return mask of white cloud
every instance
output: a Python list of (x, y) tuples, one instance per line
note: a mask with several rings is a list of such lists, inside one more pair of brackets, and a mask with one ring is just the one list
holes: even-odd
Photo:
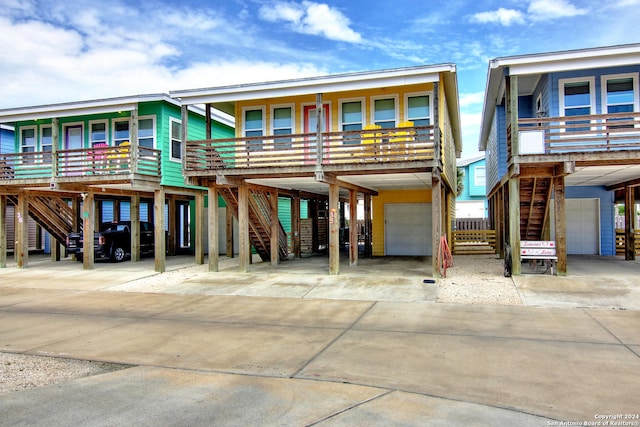
[[(0, 13), (0, 49), (3, 53), (0, 76), (3, 86), (0, 108), (35, 105), (140, 94), (167, 92), (171, 90), (304, 77), (326, 74), (327, 70), (310, 64), (309, 58), (299, 58), (293, 63), (284, 63), (274, 59), (263, 61), (246, 59), (232, 50), (222, 48), (225, 54), (205, 55), (191, 63), (181, 57), (184, 53), (178, 39), (196, 28), (203, 39), (217, 38), (209, 46), (243, 45), (254, 36), (241, 30), (228, 31), (219, 27), (219, 18), (211, 14), (197, 14), (194, 10), (173, 11), (171, 15), (165, 10), (157, 10), (149, 19), (154, 25), (141, 21), (135, 25), (142, 12), (124, 7), (116, 11), (101, 12), (90, 8), (74, 10), (77, 20), (72, 20), (69, 11), (59, 10), (42, 21), (35, 21), (35, 12), (28, 13), (20, 12), (18, 21), (10, 18), (14, 13)], [(274, 57), (296, 58), (296, 53), (275, 42), (263, 48), (264, 52), (278, 52)], [(194, 39), (188, 39), (187, 48), (192, 47)], [(155, 24), (159, 31), (150, 31)], [(211, 57), (217, 59), (207, 63)]]
[(578, 8), (566, 0), (531, 0), (528, 8), (528, 12), (532, 20), (544, 20), (561, 18), (566, 17), (570, 17), (587, 14), (589, 10)]
[[(497, 23), (507, 27), (513, 24), (523, 24), (527, 21), (539, 21), (578, 16), (587, 14), (589, 10), (576, 7), (567, 0), (530, 0), (526, 13), (521, 10), (500, 8), (494, 11), (479, 12), (471, 16), (470, 21), (483, 24), (490, 23)], [(618, 4), (621, 6), (627, 6), (640, 2), (640, 0), (619, 0)]]
[(463, 93), (459, 95), (459, 103), (461, 108), (468, 107), (474, 105), (482, 105), (484, 101), (484, 92), (476, 92), (472, 93)]
[(176, 90), (211, 87), (247, 83), (274, 81), (323, 75), (328, 74), (327, 70), (319, 68), (312, 64), (298, 63), (289, 63), (283, 64), (274, 62), (249, 60), (227, 61), (215, 61), (193, 64), (187, 69), (178, 71), (171, 76), (171, 90)]
[(286, 2), (275, 2), (271, 4), (262, 6), (259, 11), (259, 16), (264, 20), (271, 22), (288, 22), (294, 31), (305, 34), (320, 35), (332, 40), (359, 43), (362, 39), (361, 35), (357, 32), (350, 28), (351, 22), (342, 12), (323, 3), (317, 3), (306, 0), (300, 3)]
[(481, 23), (498, 23), (504, 26), (509, 26), (513, 24), (521, 24), (525, 22), (522, 12), (512, 9), (499, 8), (498, 10), (494, 11), (476, 13), (472, 16), (471, 21)]

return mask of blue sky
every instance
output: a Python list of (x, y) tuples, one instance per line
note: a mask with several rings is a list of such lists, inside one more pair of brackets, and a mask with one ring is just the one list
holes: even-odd
[(463, 158), (476, 157), (483, 97), (488, 61), (496, 57), (640, 42), (640, 0), (503, 0), (499, 1), (445, 0), (333, 0), (275, 1), (269, 0), (99, 1), (0, 0), (0, 80), (2, 84), (0, 108), (26, 106), (252, 82), (260, 82), (326, 74), (453, 62), (457, 64), (463, 132)]

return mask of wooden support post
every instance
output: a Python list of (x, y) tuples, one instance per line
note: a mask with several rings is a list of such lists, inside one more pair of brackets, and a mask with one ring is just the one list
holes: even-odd
[(18, 204), (16, 208), (17, 213), (16, 214), (17, 220), (15, 226), (15, 243), (14, 247), (15, 257), (18, 268), (26, 268), (28, 263), (28, 220), (29, 216), (28, 209), (28, 195), (24, 193), (18, 195)]
[(141, 258), (141, 237), (140, 214), (140, 195), (135, 195), (130, 198), (130, 211), (131, 233), (131, 262), (139, 262)]
[(329, 184), (329, 275), (335, 275), (339, 274), (340, 255), (339, 238), (340, 219), (339, 198), (339, 186), (336, 184)]
[(635, 210), (635, 187), (626, 186), (624, 189), (625, 201), (625, 260), (635, 260), (635, 217), (636, 219)]
[(509, 217), (508, 221), (509, 233), (509, 243), (511, 251), (512, 263), (512, 275), (519, 275), (521, 271), (520, 254), (520, 178), (516, 176), (510, 178), (508, 183), (509, 187)]
[[(182, 170), (186, 170), (187, 165), (186, 162), (186, 143), (188, 139), (188, 118), (189, 116), (188, 105), (185, 104), (181, 106), (181, 150)], [(211, 116), (208, 114), (209, 118)]]
[(566, 226), (565, 195), (565, 180), (564, 176), (557, 176), (553, 178), (555, 223), (555, 235), (557, 263), (557, 274), (561, 276), (565, 276), (567, 272), (567, 249)]
[(166, 238), (164, 225), (165, 213), (164, 206), (165, 208), (165, 192), (164, 188), (154, 190), (154, 246), (155, 252), (154, 256), (155, 260), (154, 270), (160, 273), (164, 272), (166, 268)]
[(83, 268), (86, 270), (93, 269), (94, 267), (95, 256), (94, 252), (95, 246), (94, 240), (95, 208), (95, 201), (93, 192), (84, 193), (82, 208), (83, 236)]
[(442, 183), (438, 169), (432, 172), (432, 237), (432, 277), (441, 277), (440, 271), (440, 267), (438, 264), (438, 252), (440, 249), (440, 240), (442, 233), (442, 212), (441, 208), (442, 204)]
[(322, 165), (323, 153), (323, 136), (324, 124), (323, 97), (321, 93), (317, 93), (316, 96), (316, 167), (315, 172), (316, 176), (316, 180), (321, 181), (323, 178), (323, 169)]
[[(195, 262), (198, 266), (204, 264), (204, 224), (205, 209), (204, 206), (204, 192), (198, 191), (195, 196), (195, 234), (194, 238), (195, 242), (195, 246), (194, 250), (195, 254)], [(188, 224), (184, 224), (185, 228)]]
[(7, 201), (7, 197), (3, 195), (0, 195), (0, 268), (6, 268), (7, 262), (7, 220), (6, 213)]
[(270, 238), (270, 257), (271, 265), (275, 266), (279, 264), (280, 229), (280, 225), (278, 213), (278, 195), (277, 191), (269, 192), (270, 214), (271, 233)]
[(138, 127), (139, 115), (137, 106), (131, 111), (131, 120), (130, 143), (130, 173), (137, 173), (138, 169), (138, 152), (139, 148), (138, 133)]
[(60, 147), (59, 142), (59, 122), (58, 118), (54, 117), (51, 122), (51, 128), (52, 132), (51, 139), (52, 146), (51, 144), (52, 174), (52, 178), (56, 178), (58, 174), (58, 163), (57, 158), (58, 154), (57, 154)]
[(218, 198), (218, 190), (216, 186), (212, 184), (208, 187), (208, 272), (215, 272), (219, 271), (219, 221)]
[(364, 234), (365, 232), (364, 240), (364, 255), (367, 259), (372, 257), (372, 196), (369, 194), (364, 194)]
[(519, 155), (518, 111), (518, 77), (515, 75), (506, 77), (506, 87), (505, 85), (507, 104), (507, 127), (510, 131), (511, 140), (509, 141), (511, 150), (511, 156), (515, 157)]
[(300, 231), (300, 197), (297, 195), (291, 198), (291, 225), (292, 251), (295, 258), (301, 258)]
[[(121, 221), (121, 207), (120, 200), (117, 199), (113, 201), (113, 215), (114, 221), (118, 222)], [(133, 217), (135, 216), (130, 212), (130, 218), (131, 220), (138, 219), (139, 221), (139, 212), (137, 217)], [(133, 209), (133, 207), (130, 208)]]
[[(76, 233), (80, 232), (80, 224), (81, 218), (80, 203), (78, 198), (74, 197), (71, 201), (71, 205), (73, 214), (72, 219), (72, 231)], [(79, 261), (78, 255), (75, 253), (71, 255), (72, 261)]]
[(248, 269), (251, 248), (249, 236), (249, 208), (248, 203), (249, 191), (247, 186), (243, 184), (238, 189), (238, 212), (239, 234), (239, 271), (243, 273), (247, 273)]
[(229, 259), (234, 257), (234, 218), (231, 210), (227, 205), (226, 212), (226, 255)]
[(60, 261), (60, 244), (57, 240), (53, 235), (49, 235), (49, 241), (51, 260), (52, 261), (57, 262), (55, 261)]
[(205, 106), (205, 122), (206, 126), (205, 135), (205, 139), (210, 140), (212, 139), (212, 119), (211, 114), (212, 110), (212, 106), (210, 103), (206, 103)]
[(350, 196), (349, 203), (349, 261), (351, 266), (356, 266), (358, 263), (358, 235), (357, 212), (357, 191), (352, 189), (348, 191)]

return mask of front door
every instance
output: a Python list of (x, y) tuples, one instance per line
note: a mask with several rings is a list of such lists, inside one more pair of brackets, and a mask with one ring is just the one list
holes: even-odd
[[(79, 149), (83, 148), (83, 129), (82, 125), (74, 125), (65, 127), (64, 142), (64, 149), (71, 150)], [(67, 175), (81, 175), (80, 171), (83, 167), (81, 157), (77, 154), (66, 154), (66, 161), (64, 162), (66, 170), (64, 174)]]
[(74, 126), (70, 126), (66, 127), (65, 142), (65, 149), (79, 149), (83, 147), (83, 133), (81, 125), (76, 125)]
[[(315, 133), (317, 130), (317, 110), (315, 105), (308, 105), (303, 107), (304, 117), (304, 133)], [(322, 132), (329, 132), (329, 104), (323, 104), (324, 119), (322, 125)], [(313, 160), (309, 163), (315, 163), (316, 154), (315, 149), (310, 150), (307, 144), (305, 147), (305, 159)], [(323, 151), (326, 158), (328, 151), (327, 147)]]

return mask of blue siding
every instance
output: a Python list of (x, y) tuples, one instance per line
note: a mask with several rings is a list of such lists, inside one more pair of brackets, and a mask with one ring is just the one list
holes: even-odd
[(4, 128), (6, 127), (0, 127), (0, 153), (15, 153), (15, 148), (14, 131)]
[(497, 124), (498, 154), (498, 171), (499, 181), (507, 172), (507, 140), (506, 109), (504, 105), (498, 105), (496, 109)]
[(615, 256), (615, 222), (614, 193), (600, 186), (574, 186), (565, 188), (565, 198), (598, 198), (600, 201), (600, 238), (601, 252), (603, 256)]
[(631, 65), (631, 66), (603, 68), (597, 69), (580, 70), (551, 74), (551, 88), (553, 97), (551, 104), (551, 116), (560, 116), (559, 107), (559, 80), (568, 78), (589, 77), (595, 76), (595, 85), (596, 111), (592, 112), (594, 114), (603, 114), (602, 103), (601, 81), (601, 77), (605, 75), (632, 73), (636, 73), (640, 72), (640, 65)]
[[(482, 185), (482, 186), (475, 185), (475, 171), (477, 167), (486, 167), (485, 159), (481, 159), (463, 167), (464, 172), (463, 185), (463, 191), (457, 198), (458, 200), (465, 201), (486, 199), (486, 186)], [(486, 175), (486, 168), (485, 170), (485, 177)]]
[(114, 220), (114, 202), (110, 200), (103, 200), (101, 206), (102, 204), (102, 222), (109, 222)]

